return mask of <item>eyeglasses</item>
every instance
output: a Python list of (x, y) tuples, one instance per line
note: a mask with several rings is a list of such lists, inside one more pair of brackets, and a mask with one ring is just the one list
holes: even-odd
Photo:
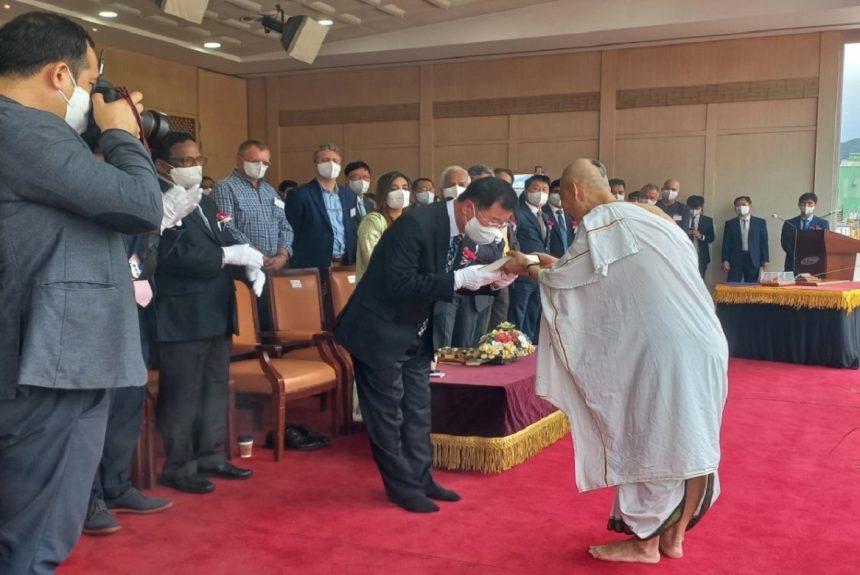
[(489, 227), (491, 227), (503, 230), (507, 227), (507, 220), (503, 221), (494, 218), (492, 219), (485, 218), (482, 213), (476, 211), (475, 216), (478, 220), (480, 224)]
[(170, 158), (170, 163), (175, 167), (189, 167), (198, 166), (205, 167), (208, 162), (208, 158), (200, 156), (201, 157)]

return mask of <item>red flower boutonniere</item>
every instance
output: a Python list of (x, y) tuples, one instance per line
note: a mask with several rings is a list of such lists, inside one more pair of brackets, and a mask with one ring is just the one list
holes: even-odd
[(465, 266), (473, 262), (477, 259), (477, 254), (467, 247), (464, 247), (462, 254), (461, 262), (461, 266)]
[(233, 219), (230, 214), (224, 211), (218, 211), (216, 214), (216, 220), (220, 231), (223, 231), (225, 225)]
[(553, 219), (546, 219), (545, 222), (548, 229), (551, 230), (556, 226), (556, 221)]

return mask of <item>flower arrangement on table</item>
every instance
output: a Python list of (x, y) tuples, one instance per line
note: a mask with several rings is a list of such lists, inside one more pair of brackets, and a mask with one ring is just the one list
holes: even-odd
[(534, 352), (535, 348), (529, 338), (509, 322), (503, 322), (494, 329), (480, 338), (477, 347), (465, 349), (455, 348), (442, 348), (437, 352), (439, 361), (446, 362), (463, 363), (467, 365), (479, 365), (489, 363), (498, 364), (514, 362), (517, 358), (527, 356)]

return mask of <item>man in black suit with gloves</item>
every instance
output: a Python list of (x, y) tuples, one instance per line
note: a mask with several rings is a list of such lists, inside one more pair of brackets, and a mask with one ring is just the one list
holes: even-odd
[[(155, 321), (155, 339), (158, 343), (159, 368), (158, 425), (165, 446), (166, 458), (161, 478), (161, 484), (189, 493), (209, 493), (216, 487), (206, 477), (215, 476), (231, 479), (247, 479), (253, 472), (227, 463), (225, 448), (231, 335), (237, 331), (237, 317), (233, 278), (237, 270), (252, 283), (257, 294), (261, 293), (265, 276), (261, 271), (264, 255), (247, 244), (239, 244), (226, 225), (229, 215), (219, 212), (213, 199), (204, 196), (195, 210), (182, 220), (180, 226), (164, 230), (159, 246), (154, 307)], [(167, 135), (160, 146), (152, 152), (164, 189), (177, 184), (186, 188), (200, 184), (203, 160), (196, 142), (188, 133), (172, 133)]]
[(703, 196), (693, 195), (688, 197), (686, 202), (689, 213), (689, 228), (687, 232), (696, 247), (698, 258), (700, 275), (704, 280), (707, 268), (711, 260), (710, 253), (710, 245), (714, 242), (715, 236), (713, 218), (703, 215), (702, 211), (705, 201)]
[(354, 365), (359, 398), (375, 461), (381, 474), (388, 499), (408, 511), (426, 513), (440, 510), (432, 500), (458, 501), (457, 494), (438, 485), (432, 478), (431, 470), (429, 369), (432, 356), (432, 326), (428, 327), (435, 300), (450, 301), (457, 290), (500, 289), (513, 281), (514, 275), (483, 271), (476, 265), (454, 271), (454, 258), (465, 235), (479, 245), (491, 244), (504, 229), (518, 200), (510, 184), (495, 178), (485, 178), (473, 182), (455, 201), (437, 203), (407, 211), (386, 231), (373, 253), (366, 272), (342, 314), (335, 332), (335, 339), (350, 352)]

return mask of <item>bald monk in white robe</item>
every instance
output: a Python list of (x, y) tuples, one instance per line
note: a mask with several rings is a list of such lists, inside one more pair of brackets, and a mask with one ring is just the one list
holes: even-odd
[(654, 207), (614, 201), (602, 163), (591, 160), (578, 160), (565, 169), (561, 182), (562, 208), (581, 222), (575, 241), (560, 260), (540, 253), (540, 264), (532, 264), (516, 251), (504, 271), (529, 275), (541, 283), (542, 313), (536, 391), (569, 415), (574, 443), (576, 485), (581, 492), (616, 485), (616, 494), (608, 529), (634, 536), (626, 540), (590, 547), (589, 553), (602, 560), (657, 563), (662, 555), (680, 559), (685, 531), (693, 526), (718, 496), (719, 433), (727, 390), (728, 348), (710, 296), (699, 276), (697, 254), (683, 230)]

